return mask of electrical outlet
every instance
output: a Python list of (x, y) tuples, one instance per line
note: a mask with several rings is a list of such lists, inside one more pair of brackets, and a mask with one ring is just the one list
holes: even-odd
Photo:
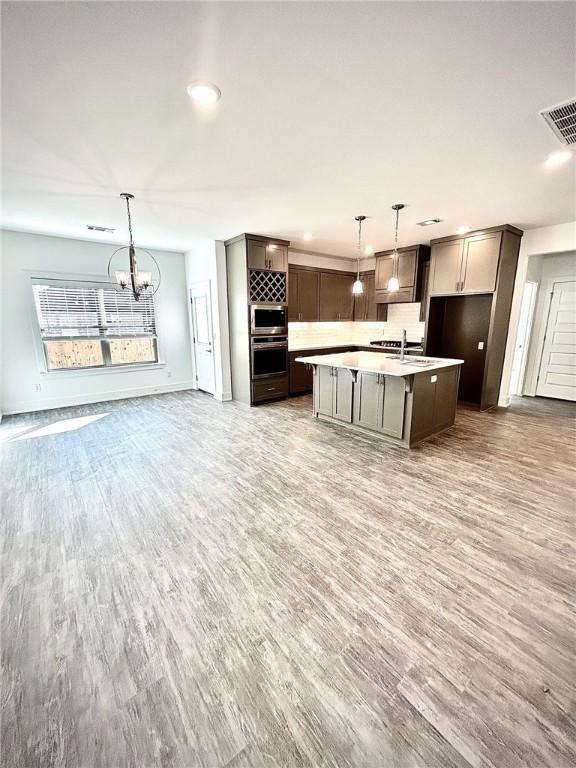
[(436, 383), (437, 381), (437, 375), (432, 375), (431, 378), (431, 383)]
[(172, 372), (170, 371), (167, 372), (167, 377), (170, 378), (172, 378)]
[(35, 383), (34, 386), (34, 391), (37, 392), (41, 392), (41, 384), (39, 383)]
[(484, 348), (484, 342), (482, 341), (480, 342), (478, 342), (478, 348), (479, 350), (483, 350)]

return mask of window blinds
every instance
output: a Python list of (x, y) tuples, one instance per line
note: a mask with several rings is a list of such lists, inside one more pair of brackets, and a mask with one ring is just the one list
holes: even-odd
[(36, 310), (43, 339), (93, 337), (155, 336), (156, 332), (153, 296), (142, 295), (137, 302), (129, 291), (123, 292), (112, 289), (78, 287), (73, 285), (33, 285)]

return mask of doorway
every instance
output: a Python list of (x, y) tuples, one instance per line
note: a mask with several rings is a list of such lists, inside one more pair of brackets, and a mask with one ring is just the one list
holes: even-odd
[(520, 313), (512, 367), (509, 395), (523, 395), (525, 373), (531, 334), (532, 330), (538, 283), (531, 281), (527, 281), (524, 286), (522, 297)]
[(215, 391), (215, 371), (213, 342), (211, 298), (210, 281), (192, 286), (190, 293), (193, 340), (193, 349), (196, 383), (198, 389), (214, 395)]
[(549, 304), (544, 342), (537, 382), (536, 395), (567, 400), (576, 401), (576, 280), (559, 280), (554, 282)]

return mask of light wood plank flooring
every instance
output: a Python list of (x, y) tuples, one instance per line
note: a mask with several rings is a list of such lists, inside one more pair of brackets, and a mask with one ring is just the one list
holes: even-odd
[(527, 398), (505, 411), (484, 414), (460, 409), (456, 428), (411, 452), (312, 419), (308, 397), (251, 409), (233, 403), (223, 405), (200, 393), (187, 392), (6, 418), (0, 426), (2, 448), (2, 766), (8, 768), (173, 768), (573, 768), (576, 762), (574, 407), (565, 403)]

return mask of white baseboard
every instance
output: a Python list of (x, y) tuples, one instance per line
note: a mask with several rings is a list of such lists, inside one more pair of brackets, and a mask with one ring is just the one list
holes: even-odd
[(4, 415), (13, 415), (23, 413), (48, 410), (72, 406), (83, 405), (158, 394), (194, 389), (192, 380), (166, 385), (151, 385), (146, 387), (130, 388), (97, 393), (87, 396), (82, 394), (73, 396), (9, 402), (3, 404), (2, 411)]

